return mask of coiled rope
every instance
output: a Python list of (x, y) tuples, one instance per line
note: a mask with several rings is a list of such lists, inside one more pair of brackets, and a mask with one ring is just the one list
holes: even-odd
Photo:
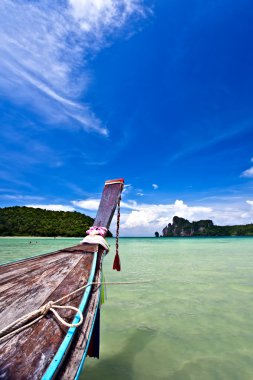
[[(70, 327), (77, 327), (81, 325), (83, 321), (83, 315), (81, 311), (77, 308), (73, 306), (65, 305), (58, 305), (58, 303), (77, 293), (82, 290), (86, 289), (88, 286), (97, 285), (99, 286), (104, 285), (126, 285), (130, 284), (147, 283), (151, 281), (135, 281), (133, 282), (93, 282), (89, 283), (62, 297), (55, 301), (50, 301), (45, 304), (38, 309), (31, 312), (27, 314), (16, 320), (4, 328), (0, 330), (0, 343), (12, 337), (27, 328), (31, 326), (43, 318), (50, 311), (54, 314), (57, 320), (65, 326)], [(76, 323), (69, 323), (64, 320), (55, 309), (69, 309), (75, 311), (79, 316), (79, 321)]]

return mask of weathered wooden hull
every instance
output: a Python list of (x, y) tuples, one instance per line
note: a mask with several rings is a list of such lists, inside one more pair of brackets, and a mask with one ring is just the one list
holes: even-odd
[[(1, 280), (0, 287), (1, 294), (0, 301), (0, 315), (2, 328), (23, 315), (37, 309), (51, 300), (56, 300), (86, 284), (88, 280), (93, 260), (93, 256), (98, 247), (94, 247), (94, 252), (86, 252), (87, 247), (82, 245), (31, 260), (26, 260), (21, 263), (15, 263), (0, 267), (0, 276)], [(48, 313), (43, 319), (0, 345), (0, 379), (40, 379), (53, 359), (67, 333), (68, 329), (57, 321), (52, 313)], [(79, 307), (83, 292), (77, 295), (70, 296), (64, 303), (72, 306)], [(73, 318), (73, 312), (64, 309), (60, 314), (70, 323)]]
[[(79, 308), (83, 313), (84, 321), (80, 327), (66, 327), (57, 321), (54, 315), (50, 312), (33, 325), (0, 343), (0, 379), (17, 379), (21, 380), (32, 379), (77, 379), (88, 351), (91, 356), (98, 356), (98, 349), (96, 341), (99, 345), (96, 335), (99, 328), (100, 285), (93, 285), (63, 300), (61, 305), (69, 305)], [(49, 254), (4, 265), (0, 267), (0, 311), (1, 329), (26, 314), (31, 312), (52, 300), (56, 300), (76, 290), (89, 282), (101, 282), (103, 257), (105, 253), (104, 247), (94, 244), (85, 244), (68, 248)], [(97, 216), (94, 224), (104, 226), (108, 228), (122, 188), (122, 184), (117, 184), (105, 187)], [(73, 320), (73, 311), (63, 309), (60, 313), (63, 318), (71, 324)]]

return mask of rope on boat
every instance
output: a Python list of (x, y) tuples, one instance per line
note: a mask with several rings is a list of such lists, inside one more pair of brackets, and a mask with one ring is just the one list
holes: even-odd
[(117, 207), (117, 219), (116, 236), (116, 252), (113, 264), (113, 269), (119, 271), (121, 270), (121, 266), (119, 254), (119, 234), (120, 222), (120, 218), (121, 214), (120, 209), (121, 196), (120, 195), (118, 200)]
[[(77, 308), (73, 306), (67, 305), (58, 305), (58, 303), (75, 294), (82, 290), (86, 289), (88, 286), (97, 285), (99, 286), (104, 285), (123, 285), (143, 283), (148, 283), (151, 281), (134, 281), (132, 282), (93, 282), (89, 283), (62, 297), (55, 301), (50, 301), (45, 304), (38, 309), (31, 312), (27, 314), (16, 320), (4, 328), (0, 330), (0, 343), (12, 337), (27, 328), (38, 322), (50, 311), (54, 314), (57, 320), (65, 326), (70, 327), (77, 327), (81, 325), (83, 321), (83, 315), (81, 311)], [(77, 323), (69, 323), (64, 320), (55, 309), (69, 309), (77, 312), (80, 318)]]

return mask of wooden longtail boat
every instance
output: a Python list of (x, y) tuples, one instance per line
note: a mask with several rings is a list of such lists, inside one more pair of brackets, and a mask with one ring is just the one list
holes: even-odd
[[(11, 379), (16, 380), (39, 379), (47, 380), (52, 379), (78, 379), (87, 355), (94, 357), (99, 357), (99, 340), (100, 302), (102, 274), (102, 262), (106, 251), (102, 245), (86, 243), (54, 252), (2, 265), (0, 269), (0, 312), (1, 330), (25, 315), (39, 309), (52, 300), (58, 300), (64, 296), (68, 295), (60, 304), (78, 308), (83, 315), (83, 321), (80, 326), (69, 327), (59, 322), (52, 310), (48, 310), (38, 321), (9, 337), (4, 336), (0, 337), (0, 380)], [(123, 188), (124, 179), (106, 181), (98, 211), (93, 226), (109, 227)], [(64, 320), (71, 324), (80, 324), (80, 312), (74, 312), (67, 308), (56, 310)], [(83, 286), (93, 282), (98, 283), (87, 287), (71, 295), (69, 294)]]

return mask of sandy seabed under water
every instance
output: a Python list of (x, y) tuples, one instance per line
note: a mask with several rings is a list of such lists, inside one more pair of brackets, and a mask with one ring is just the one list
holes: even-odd
[[(120, 253), (123, 271), (117, 272), (111, 270), (115, 249), (115, 239), (108, 239), (112, 250), (104, 260), (104, 273), (107, 281), (121, 281), (150, 280), (151, 283), (120, 286), (107, 286), (107, 299), (101, 310), (101, 347), (99, 360), (87, 358), (80, 380), (154, 380), (253, 380), (253, 238), (227, 238), (120, 238)], [(51, 238), (8, 238), (0, 239), (0, 261), (4, 262), (52, 251), (78, 244), (81, 239)]]

